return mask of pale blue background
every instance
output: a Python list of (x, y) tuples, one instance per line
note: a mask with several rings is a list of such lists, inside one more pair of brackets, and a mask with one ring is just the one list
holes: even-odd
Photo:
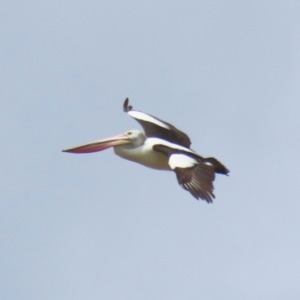
[[(74, 300), (105, 299), (206, 299), (250, 299), (300, 299), (300, 162), (300, 1), (47, 1), (2, 1), (0, 5), (0, 124), (1, 128), (0, 189), (0, 299)], [(192, 147), (201, 155), (213, 155), (222, 161), (231, 171), (230, 177), (218, 176), (215, 183), (216, 201), (211, 205), (197, 201), (178, 186), (175, 175), (170, 172), (159, 172), (117, 158), (111, 150), (89, 155), (73, 155), (60, 152), (64, 148), (140, 128), (138, 124), (122, 112), (122, 103), (128, 95), (134, 107), (172, 123), (189, 134), (193, 142)]]

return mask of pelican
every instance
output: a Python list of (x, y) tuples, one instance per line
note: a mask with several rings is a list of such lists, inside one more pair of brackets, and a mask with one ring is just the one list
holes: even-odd
[(189, 137), (183, 132), (172, 125), (153, 116), (133, 109), (129, 103), (129, 99), (126, 97), (123, 107), (124, 112), (136, 120), (143, 127), (144, 132), (136, 130), (131, 130), (119, 135), (105, 139), (95, 141), (78, 146), (63, 150), (63, 152), (74, 153), (88, 153), (100, 151), (113, 147), (115, 154), (123, 158), (143, 165), (147, 167), (159, 170), (175, 171), (179, 185), (184, 189), (190, 192), (197, 200), (201, 199), (211, 204), (215, 197), (213, 183), (216, 173), (228, 175), (229, 170), (214, 157), (205, 158), (199, 155), (190, 148), (191, 142)]

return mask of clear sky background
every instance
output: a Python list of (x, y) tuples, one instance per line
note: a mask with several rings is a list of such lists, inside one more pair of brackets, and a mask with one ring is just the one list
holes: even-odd
[[(300, 1), (47, 1), (2, 1), (0, 5), (0, 121), (1, 131), (0, 186), (0, 299), (30, 300), (159, 299), (244, 299), (300, 299), (300, 161)], [(64, 148), (140, 128), (139, 124), (122, 112), (124, 97), (128, 97), (135, 108), (154, 115), (175, 125), (191, 136), (193, 149), (203, 156), (215, 156), (231, 170), (230, 177), (217, 176), (215, 183), (216, 199), (212, 205), (196, 200), (179, 186), (173, 172), (156, 171), (118, 158), (112, 150), (86, 155), (73, 155), (60, 152)]]

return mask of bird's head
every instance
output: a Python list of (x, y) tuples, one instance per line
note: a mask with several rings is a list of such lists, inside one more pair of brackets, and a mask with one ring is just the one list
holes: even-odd
[(128, 147), (137, 147), (141, 145), (145, 142), (146, 138), (145, 134), (143, 132), (136, 130), (132, 130), (125, 132), (125, 134), (123, 135), (127, 136), (130, 141), (130, 143), (126, 145), (128, 145)]

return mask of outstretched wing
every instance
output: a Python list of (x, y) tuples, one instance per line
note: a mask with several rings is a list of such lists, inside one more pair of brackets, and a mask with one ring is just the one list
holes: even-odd
[(129, 114), (132, 117), (138, 121), (143, 128), (147, 137), (153, 137), (160, 138), (175, 144), (180, 145), (184, 147), (189, 148), (191, 144), (190, 138), (186, 134), (170, 124), (155, 117), (145, 113), (139, 111), (133, 110), (133, 106), (129, 105), (129, 100), (130, 99), (126, 98), (123, 106), (123, 110)]
[(176, 149), (171, 148), (167, 146), (159, 144), (159, 145), (152, 146), (154, 150), (164, 154), (169, 158), (168, 162), (171, 168), (176, 174), (178, 182), (182, 188), (188, 191), (198, 200), (199, 198), (204, 200), (209, 203), (211, 203), (215, 197), (213, 193), (214, 188), (213, 186), (213, 182), (215, 178), (215, 174), (213, 166), (206, 164), (204, 160), (199, 157), (195, 154)]

